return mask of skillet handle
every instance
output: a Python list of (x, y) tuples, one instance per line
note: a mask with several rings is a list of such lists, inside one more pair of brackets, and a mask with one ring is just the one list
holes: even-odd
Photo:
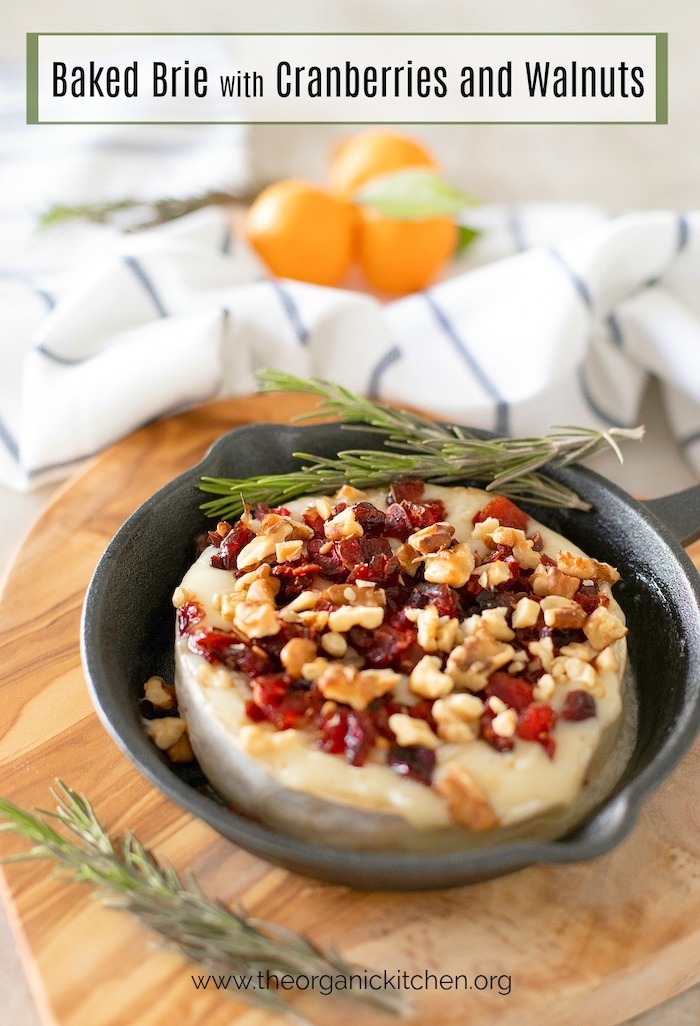
[(683, 491), (659, 498), (645, 501), (641, 504), (660, 519), (673, 533), (683, 546), (687, 546), (700, 537), (700, 485), (695, 485)]

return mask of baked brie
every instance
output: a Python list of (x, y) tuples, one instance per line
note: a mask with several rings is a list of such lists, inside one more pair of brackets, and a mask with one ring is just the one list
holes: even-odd
[(610, 592), (619, 574), (536, 521), (509, 500), (474, 488), (433, 486), (406, 477), (384, 492), (361, 492), (345, 485), (336, 495), (301, 498), (283, 508), (247, 510), (235, 525), (221, 523), (173, 596), (177, 617), (175, 684), (179, 709), (203, 772), (235, 810), (298, 837), (365, 849), (412, 848), (492, 842), (497, 837), (562, 832), (596, 795), (587, 775), (610, 781), (612, 740), (620, 720), (626, 652), (624, 615)]

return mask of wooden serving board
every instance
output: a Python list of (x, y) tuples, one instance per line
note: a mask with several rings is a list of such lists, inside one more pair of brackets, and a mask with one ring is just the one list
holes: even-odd
[[(695, 797), (700, 750), (697, 745), (643, 811), (636, 829), (616, 850), (592, 863), (535, 867), (477, 886), (418, 894), (366, 893), (319, 883), (273, 868), (241, 850), (180, 810), (144, 780), (106, 734), (92, 708), (79, 663), (79, 619), (86, 586), (105, 545), (129, 513), (162, 484), (198, 460), (215, 437), (234, 426), (268, 420), (284, 421), (304, 406), (304, 400), (276, 396), (227, 401), (148, 426), (100, 456), (58, 493), (21, 545), (0, 599), (0, 793), (24, 807), (50, 807), (49, 787), (57, 776), (91, 798), (101, 819), (117, 832), (129, 828), (181, 870), (192, 869), (209, 894), (338, 947), (346, 957), (380, 971), (512, 977), (510, 994), (485, 990), (413, 992), (414, 1023), (441, 1026), (496, 1023), (523, 1026), (614, 1024), (675, 994), (700, 979), (700, 807)], [(214, 993), (194, 990), (191, 968), (174, 955), (154, 950), (150, 934), (125, 914), (101, 907), (82, 886), (55, 880), (45, 862), (7, 866), (2, 886), (43, 1023), (64, 1026), (267, 1026), (284, 1021)], [(316, 999), (317, 1022), (332, 1023), (350, 1014), (362, 1026), (389, 1021), (328, 998)], [(3, 837), (3, 852), (21, 846)]]

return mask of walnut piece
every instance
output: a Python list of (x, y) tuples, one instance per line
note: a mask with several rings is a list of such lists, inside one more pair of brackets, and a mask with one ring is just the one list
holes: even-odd
[(413, 549), (423, 555), (434, 553), (447, 548), (452, 544), (455, 532), (455, 528), (447, 522), (437, 522), (410, 535), (407, 542)]
[(600, 651), (627, 634), (628, 630), (626, 626), (603, 606), (598, 606), (589, 617), (583, 629), (588, 641), (596, 651)]
[(455, 588), (462, 587), (467, 582), (474, 567), (474, 555), (468, 543), (458, 543), (450, 548), (426, 554), (425, 559), (425, 580), (431, 583), (443, 583)]
[(148, 735), (158, 748), (162, 750), (167, 750), (179, 740), (187, 729), (186, 721), (178, 717), (164, 717), (157, 719), (145, 721), (145, 728)]
[(361, 524), (357, 521), (354, 510), (350, 505), (343, 510), (331, 519), (326, 520), (324, 527), (324, 533), (327, 539), (333, 541), (338, 541), (355, 537), (359, 537), (364, 534), (364, 530)]
[(171, 684), (167, 684), (163, 678), (159, 676), (153, 676), (148, 679), (144, 686), (144, 696), (155, 708), (163, 710), (172, 710), (176, 705), (175, 687)]
[(331, 631), (343, 633), (348, 631), (354, 626), (364, 627), (368, 629), (375, 629), (381, 624), (384, 618), (384, 609), (380, 606), (353, 606), (347, 605), (331, 611), (328, 615), (328, 625)]
[(409, 678), (409, 687), (412, 692), (424, 698), (433, 699), (442, 697), (450, 693), (454, 688), (454, 680), (449, 674), (442, 672), (440, 657), (426, 655), (421, 658), (412, 671)]
[(452, 693), (446, 697), (437, 700), (432, 707), (432, 713), (437, 725), (438, 736), (443, 740), (449, 743), (464, 743), (477, 739), (479, 731), (479, 720), (485, 709), (484, 702), (475, 695), (464, 693)]
[(317, 654), (317, 645), (309, 639), (297, 637), (291, 639), (285, 644), (280, 653), (280, 661), (291, 678), (298, 678), (303, 676), (303, 667), (314, 660)]
[(401, 713), (394, 713), (388, 717), (388, 725), (396, 737), (397, 744), (402, 747), (408, 747), (418, 745), (432, 749), (436, 748), (439, 743), (438, 739), (426, 721)]
[(530, 578), (533, 591), (537, 596), (558, 596), (571, 599), (578, 590), (580, 585), (580, 581), (563, 573), (557, 567), (538, 564)]
[(447, 661), (446, 671), (454, 680), (456, 685), (474, 691), (478, 691), (485, 687), (491, 673), (510, 662), (515, 655), (514, 647), (504, 642), (500, 642), (483, 629), (478, 629), (475, 633), (465, 638), (461, 645), (456, 647), (450, 654)]
[(331, 663), (323, 671), (316, 681), (316, 686), (326, 698), (350, 705), (356, 711), (362, 711), (375, 699), (391, 691), (400, 680), (402, 675), (388, 669), (358, 671), (355, 667), (337, 663)]
[(466, 769), (457, 763), (451, 761), (445, 767), (442, 773), (433, 784), (435, 791), (445, 800), (453, 822), (475, 832), (483, 832), (495, 828), (498, 824), (498, 819), (483, 790)]
[(511, 619), (512, 627), (517, 630), (530, 627), (535, 625), (539, 617), (540, 607), (539, 603), (526, 597), (522, 597), (517, 603), (514, 608)]
[(246, 601), (235, 605), (233, 623), (235, 628), (250, 639), (273, 636), (280, 631), (280, 623), (277, 617), (275, 607), (270, 603), (250, 603)]

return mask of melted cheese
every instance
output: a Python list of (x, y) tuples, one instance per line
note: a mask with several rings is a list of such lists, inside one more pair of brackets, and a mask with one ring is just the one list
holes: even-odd
[[(466, 831), (452, 826), (445, 803), (432, 788), (399, 776), (382, 762), (383, 753), (373, 753), (363, 767), (352, 767), (340, 757), (319, 751), (308, 733), (294, 729), (278, 732), (269, 723), (251, 724), (244, 711), (249, 692), (245, 677), (211, 665), (187, 648), (186, 638), (178, 638), (176, 645), (176, 684), (180, 711), (187, 720), (192, 745), (206, 775), (227, 798), (250, 815), (299, 835), (358, 845), (413, 844), (409, 837), (417, 831), (444, 838), (456, 832), (464, 843)], [(457, 762), (469, 772), (485, 792), (502, 826), (495, 835), (556, 834), (568, 827), (611, 788), (622, 771), (631, 740), (629, 716), (623, 745), (615, 745), (615, 759), (610, 756), (622, 706), (621, 690), (627, 647), (624, 638), (613, 645), (618, 669), (600, 676), (604, 691), (596, 696), (597, 716), (577, 723), (559, 720), (555, 728), (556, 752), (551, 760), (540, 744), (516, 739), (513, 751), (500, 753), (480, 739), (463, 744), (441, 744), (437, 751), (436, 780), (448, 762)], [(484, 544), (472, 538), (472, 518), (492, 497), (477, 489), (426, 486), (425, 498), (442, 499), (457, 541), (468, 541), (478, 555), (486, 555)], [(211, 548), (206, 549), (181, 582), (207, 613), (202, 626), (227, 627), (214, 605), (214, 595), (231, 589), (231, 573), (210, 567)], [(579, 548), (532, 519), (527, 532), (540, 531), (546, 553), (554, 557), (560, 549), (583, 555)], [(600, 747), (595, 788), (584, 788), (585, 777)], [(549, 704), (559, 712), (570, 686), (558, 686)], [(385, 509), (384, 493), (368, 493), (368, 500)], [(287, 505), (296, 515), (310, 503), (307, 498)], [(621, 608), (611, 598), (609, 610), (625, 622)]]

